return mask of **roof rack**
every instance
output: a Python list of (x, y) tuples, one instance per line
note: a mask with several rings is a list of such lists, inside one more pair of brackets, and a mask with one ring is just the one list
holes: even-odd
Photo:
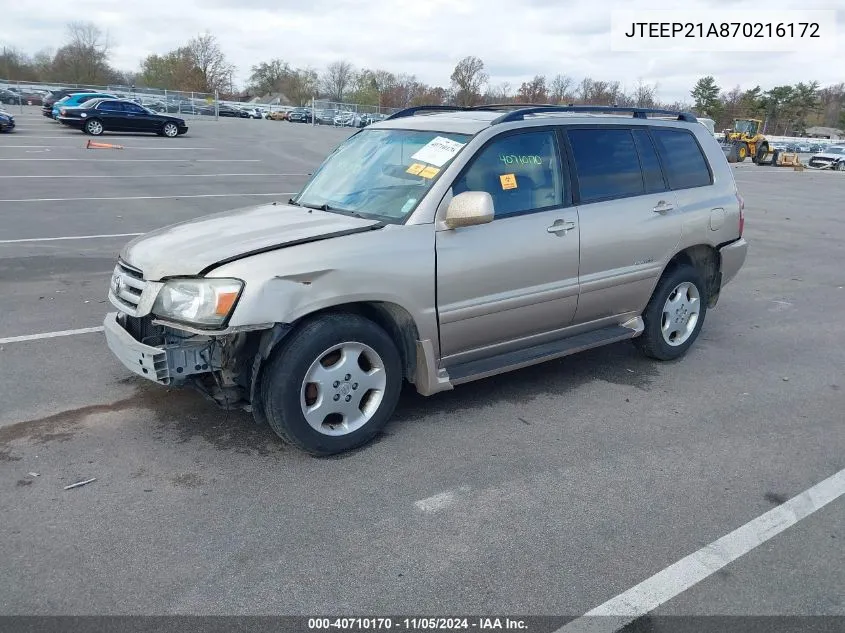
[(649, 115), (658, 115), (674, 117), (678, 120), (688, 122), (697, 122), (697, 118), (691, 113), (669, 110), (611, 105), (607, 106), (535, 104), (519, 103), (501, 103), (475, 106), (425, 105), (406, 108), (390, 115), (384, 120), (389, 120), (413, 116), (419, 112), (453, 112), (510, 110), (492, 121), (491, 125), (524, 120), (527, 115), (550, 113), (631, 113), (634, 118), (647, 119)]
[(466, 111), (474, 109), (469, 107), (444, 105), (423, 105), (406, 108), (396, 112), (388, 116), (385, 120), (389, 120), (413, 116), (418, 112), (427, 111)]
[(646, 119), (650, 114), (676, 117), (678, 121), (697, 122), (697, 118), (693, 114), (684, 112), (668, 110), (635, 107), (613, 106), (580, 106), (568, 105), (566, 106), (532, 106), (518, 109), (504, 114), (492, 121), (491, 125), (524, 120), (527, 115), (549, 113), (562, 113), (566, 112), (579, 113), (608, 113), (621, 112), (632, 113), (634, 118)]

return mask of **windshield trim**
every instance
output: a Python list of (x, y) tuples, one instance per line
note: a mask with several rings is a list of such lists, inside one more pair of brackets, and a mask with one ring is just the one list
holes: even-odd
[(449, 166), (453, 164), (477, 134), (456, 132), (437, 129), (425, 129), (390, 127), (378, 127), (370, 126), (365, 128), (358, 130), (335, 148), (331, 153), (327, 155), (323, 162), (313, 173), (307, 182), (291, 201), (298, 206), (303, 206), (300, 201), (303, 192), (325, 167), (341, 146), (360, 134), (378, 130), (418, 133), (422, 132), (437, 135), (459, 136), (465, 138), (463, 146), (433, 178), (425, 194), (419, 198), (411, 208), (400, 217), (386, 216), (381, 214), (369, 213), (358, 211), (340, 210), (336, 208), (328, 208), (326, 212), (352, 216), (357, 215), (366, 219), (370, 219), (388, 224), (404, 225), (430, 193)]

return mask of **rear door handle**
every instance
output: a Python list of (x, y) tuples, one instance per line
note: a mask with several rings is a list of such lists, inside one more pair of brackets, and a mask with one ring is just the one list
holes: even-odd
[(575, 222), (569, 221), (558, 220), (546, 229), (548, 233), (560, 235), (561, 234), (566, 235), (568, 231), (574, 229), (576, 225)]
[(665, 213), (674, 209), (674, 205), (665, 201), (666, 200), (661, 200), (653, 209), (654, 212), (659, 213)]

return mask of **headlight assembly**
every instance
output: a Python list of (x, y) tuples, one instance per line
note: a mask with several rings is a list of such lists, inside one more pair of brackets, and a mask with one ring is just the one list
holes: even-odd
[(235, 279), (208, 279), (174, 279), (167, 281), (158, 294), (152, 310), (155, 315), (160, 317), (202, 326), (221, 326), (231, 314), (244, 285), (242, 281)]

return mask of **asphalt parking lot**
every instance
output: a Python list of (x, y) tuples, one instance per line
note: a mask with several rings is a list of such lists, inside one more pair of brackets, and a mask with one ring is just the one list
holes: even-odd
[[(107, 310), (106, 288), (118, 251), (135, 233), (221, 210), (289, 198), (330, 150), (353, 131), (261, 120), (192, 121), (185, 137), (105, 135), (97, 141), (124, 145), (123, 150), (85, 150), (86, 136), (44, 119), (35, 110), (17, 116), (18, 130), (0, 137), (0, 553), (0, 614), (530, 614), (580, 616), (845, 469), (845, 383), (842, 340), (845, 335), (845, 174), (742, 165), (734, 168), (746, 205), (747, 264), (706, 318), (702, 335), (685, 360), (665, 365), (642, 359), (628, 342), (471, 384), (428, 399), (406, 391), (395, 418), (376, 444), (335, 459), (314, 459), (285, 446), (245, 413), (222, 412), (193, 392), (169, 391), (136, 379), (112, 357), (99, 331), (54, 337), (26, 337), (99, 326)], [(840, 497), (656, 607), (656, 615), (845, 615), (845, 497)], [(63, 486), (92, 477), (96, 482), (68, 491)]]

